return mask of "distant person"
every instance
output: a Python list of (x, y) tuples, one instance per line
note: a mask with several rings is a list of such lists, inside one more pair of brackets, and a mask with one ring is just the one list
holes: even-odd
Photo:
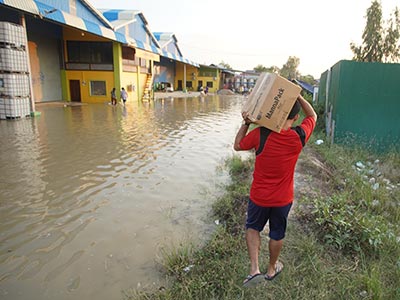
[(206, 86), (204, 92), (207, 96), (209, 89), (209, 88), (210, 87)]
[(114, 87), (111, 92), (111, 103), (112, 105), (116, 105), (117, 103), (116, 90)]
[(126, 100), (127, 102), (128, 95), (127, 91), (123, 88), (125, 87), (122, 87), (121, 92), (121, 98), (123, 102), (123, 103), (125, 107)]
[[(246, 241), (250, 262), (250, 272), (242, 285), (247, 286), (273, 279), (283, 270), (283, 264), (278, 259), (283, 245), (289, 213), (294, 199), (294, 173), (296, 164), (301, 151), (316, 126), (317, 115), (313, 108), (303, 97), (299, 95), (280, 133), (274, 132), (264, 127), (258, 127), (247, 133), (251, 122), (246, 111), (242, 113), (243, 123), (237, 133), (234, 143), (234, 151), (255, 150), (255, 165), (248, 203), (246, 226)], [(259, 255), (261, 243), (260, 233), (269, 222), (269, 262), (265, 269), (265, 274), (261, 273), (259, 266)], [(305, 116), (300, 126), (292, 127), (294, 122), (298, 120), (301, 108)]]

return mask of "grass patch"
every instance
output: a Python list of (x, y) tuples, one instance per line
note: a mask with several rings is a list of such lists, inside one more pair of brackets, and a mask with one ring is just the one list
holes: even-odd
[[(379, 156), (367, 152), (362, 149), (346, 148), (333, 145), (322, 144), (314, 147), (318, 153), (330, 175), (327, 181), (327, 191), (315, 197), (303, 197), (296, 209), (298, 211), (290, 221), (281, 258), (284, 264), (284, 270), (274, 281), (259, 285), (251, 289), (244, 289), (241, 284), (249, 269), (249, 262), (244, 237), (244, 221), (253, 164), (253, 159), (243, 160), (236, 156), (228, 159), (226, 164), (231, 176), (231, 181), (226, 187), (226, 193), (213, 204), (213, 219), (218, 219), (220, 223), (206, 245), (200, 249), (187, 245), (165, 251), (163, 255), (163, 264), (167, 286), (158, 290), (136, 290), (126, 293), (125, 299), (298, 299), (400, 299), (400, 239), (399, 224), (400, 212), (399, 177), (400, 157), (398, 153), (392, 153)], [(262, 245), (260, 257), (261, 270), (265, 272), (268, 260), (268, 238), (266, 233), (262, 233)], [(310, 145), (319, 138), (318, 134), (310, 141)], [(318, 170), (311, 173), (318, 175)]]

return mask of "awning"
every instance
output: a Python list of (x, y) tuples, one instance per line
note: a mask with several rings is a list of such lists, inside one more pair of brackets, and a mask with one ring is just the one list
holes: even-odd
[(293, 82), (299, 85), (305, 90), (312, 94), (313, 94), (314, 90), (314, 86), (313, 86), (310, 84), (303, 81), (302, 81), (295, 79), (294, 78)]
[[(159, 49), (137, 40), (134, 40), (124, 35), (109, 28), (67, 13), (48, 5), (36, 0), (0, 0), (0, 3), (32, 14), (37, 15), (41, 18), (51, 20), (55, 22), (73, 27), (89, 33), (115, 41), (159, 55), (160, 51)], [(155, 60), (159, 61), (159, 58)]]
[(200, 66), (199, 64), (189, 60), (183, 57), (175, 55), (174, 53), (171, 53), (165, 50), (162, 50), (161, 54), (160, 54), (161, 56), (169, 58), (180, 62), (194, 66), (199, 68)]
[(135, 51), (135, 55), (141, 58), (143, 58), (148, 60), (152, 60), (158, 62), (160, 61), (160, 56), (156, 54), (146, 51), (140, 50), (142, 49), (137, 48)]
[(133, 47), (148, 51), (159, 55), (161, 54), (160, 50), (156, 47), (142, 42), (142, 41), (137, 40), (135, 39), (131, 39), (130, 37), (128, 44)]
[(39, 14), (39, 11), (34, 1), (30, 0), (0, 0), (0, 4), (4, 4), (20, 10), (21, 10), (37, 15)]

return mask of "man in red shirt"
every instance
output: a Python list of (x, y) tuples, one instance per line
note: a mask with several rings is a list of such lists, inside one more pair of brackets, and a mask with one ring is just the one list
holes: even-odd
[[(258, 127), (247, 134), (248, 129), (251, 122), (246, 111), (242, 115), (244, 121), (236, 136), (234, 146), (235, 151), (249, 150), (256, 149), (256, 156), (247, 214), (246, 227), (246, 241), (251, 265), (249, 274), (244, 283), (244, 287), (266, 280), (272, 280), (283, 270), (283, 264), (278, 260), (285, 235), (288, 215), (294, 198), (294, 173), (296, 164), (301, 151), (315, 128), (317, 116), (313, 108), (303, 97), (299, 95), (280, 133), (273, 132), (265, 127)], [(261, 244), (260, 234), (269, 220), (269, 263), (266, 275), (260, 273), (258, 258)], [(298, 120), (300, 109), (306, 114), (300, 126), (292, 127), (293, 123)]]

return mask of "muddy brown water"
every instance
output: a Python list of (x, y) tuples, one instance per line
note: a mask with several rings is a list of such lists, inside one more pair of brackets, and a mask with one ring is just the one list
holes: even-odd
[(241, 97), (209, 96), (205, 98), (175, 98), (159, 99), (149, 103), (127, 103), (127, 107), (96, 104), (68, 107), (49, 105), (38, 106), (40, 117), (15, 121), (0, 121), (0, 299), (59, 299), (121, 299), (125, 289), (163, 284), (158, 263), (162, 248), (190, 240), (204, 241), (216, 225), (209, 215), (211, 203), (221, 191), (218, 186), (228, 180), (228, 176), (219, 169), (225, 158), (233, 154), (232, 143), (240, 122)]

